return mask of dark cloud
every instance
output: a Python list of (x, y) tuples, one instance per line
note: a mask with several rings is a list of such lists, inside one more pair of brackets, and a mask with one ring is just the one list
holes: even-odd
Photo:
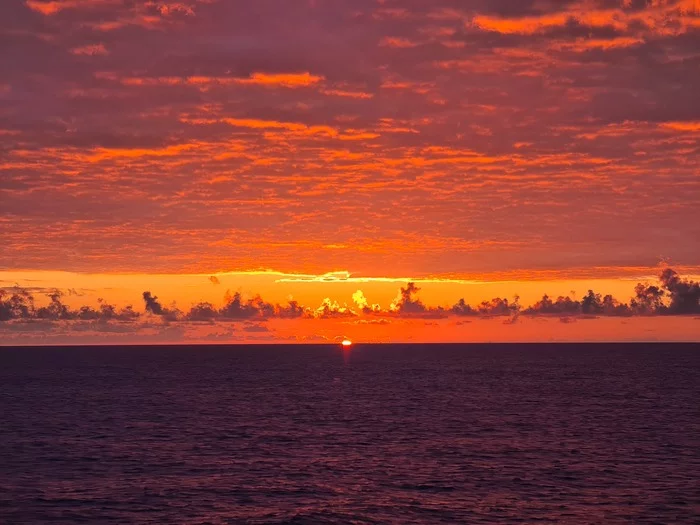
[[(623, 317), (635, 315), (680, 315), (697, 313), (700, 309), (700, 283), (681, 278), (673, 269), (665, 269), (659, 277), (661, 286), (640, 283), (634, 288), (635, 295), (628, 304), (608, 295), (604, 296), (591, 290), (580, 300), (562, 296), (554, 300), (547, 294), (543, 295), (542, 299), (529, 307), (522, 309), (517, 300), (510, 304), (507, 299), (496, 298), (491, 301), (486, 301), (476, 306), (470, 306), (463, 298), (451, 308), (451, 313), (458, 316), (478, 316), (505, 315), (516, 316), (521, 312), (525, 315), (547, 315), (568, 317), (573, 316), (589, 317), (602, 316)], [(665, 296), (671, 300), (668, 305), (664, 300)]]
[(668, 313), (673, 314), (695, 314), (700, 313), (700, 283), (694, 281), (682, 279), (674, 270), (668, 268), (663, 271), (660, 277), (661, 283), (668, 292), (670, 299), (670, 303), (668, 306)]
[(570, 297), (559, 296), (554, 302), (546, 293), (540, 301), (531, 306), (524, 311), (525, 314), (563, 315), (575, 315), (581, 313), (581, 306), (580, 302), (575, 300)]
[(239, 291), (232, 295), (227, 292), (226, 297), (226, 303), (220, 312), (221, 316), (226, 319), (237, 320), (242, 320), (256, 318), (269, 318), (275, 315), (275, 309), (274, 305), (264, 302), (261, 297), (257, 296), (247, 302), (243, 300)]
[(201, 302), (193, 306), (187, 314), (187, 319), (194, 321), (213, 321), (217, 319), (220, 314), (218, 310), (210, 303), (205, 302)]
[(479, 313), (477, 309), (471, 306), (462, 298), (452, 307), (451, 312), (458, 316), (477, 316)]
[[(591, 315), (614, 316), (628, 316), (633, 314), (635, 308), (623, 303), (622, 303), (610, 295), (602, 296), (590, 289), (587, 294), (579, 301), (567, 296), (560, 296), (554, 302), (549, 296), (545, 294), (540, 301), (524, 310), (523, 314), (530, 315), (553, 315), (566, 316)], [(652, 312), (657, 311), (652, 308)]]
[(127, 322), (135, 320), (139, 317), (139, 313), (134, 310), (132, 306), (127, 306), (118, 310), (114, 305), (108, 303), (102, 299), (98, 299), (98, 309), (88, 306), (81, 306), (75, 311), (62, 302), (63, 293), (57, 290), (50, 291), (44, 294), (49, 300), (48, 305), (37, 307), (34, 296), (31, 291), (17, 287), (11, 292), (6, 289), (0, 289), (0, 321), (10, 321), (14, 320), (23, 321), (39, 320), (50, 321), (99, 321), (103, 322), (116, 321)]
[(63, 293), (59, 291), (56, 291), (49, 294), (48, 295), (50, 302), (48, 306), (39, 307), (36, 311), (36, 317), (40, 319), (53, 320), (66, 320), (74, 318), (74, 313), (65, 305), (62, 302)]
[(661, 287), (654, 285), (646, 285), (640, 282), (635, 288), (635, 294), (630, 303), (631, 308), (636, 313), (649, 315), (663, 310), (665, 293)]
[(33, 296), (28, 292), (20, 290), (14, 293), (10, 294), (4, 289), (0, 289), (0, 321), (8, 321), (14, 319), (27, 319), (33, 316), (35, 309)]
[(224, 307), (217, 308), (209, 302), (202, 302), (193, 306), (183, 317), (188, 320), (212, 322), (218, 320), (238, 321), (259, 319), (264, 320), (273, 318), (288, 319), (299, 318), (310, 314), (308, 309), (301, 306), (295, 301), (291, 301), (286, 305), (281, 305), (268, 303), (259, 296), (245, 301), (239, 291), (232, 295), (227, 290)]
[(245, 332), (256, 333), (269, 333), (270, 329), (266, 326), (258, 324), (246, 324), (243, 329)]
[(160, 303), (157, 297), (152, 295), (150, 291), (146, 291), (142, 293), (145, 306), (145, 310), (155, 315), (163, 315), (167, 312)]
[(134, 321), (140, 317), (140, 314), (134, 310), (132, 306), (127, 306), (119, 310), (113, 305), (106, 302), (102, 299), (98, 299), (99, 306), (96, 310), (89, 306), (84, 306), (80, 307), (76, 314), (76, 318), (83, 320), (95, 320), (104, 322), (113, 321), (127, 322)]
[(510, 301), (506, 298), (494, 298), (489, 301), (484, 301), (478, 305), (472, 306), (468, 304), (464, 298), (460, 299), (450, 310), (450, 313), (462, 317), (476, 316), (495, 317), (503, 316), (516, 317), (522, 311), (517, 296), (514, 301)]
[(431, 313), (438, 313), (430, 311), (417, 296), (420, 289), (415, 283), (409, 282), (406, 287), (401, 288), (397, 297), (390, 307), (390, 311), (397, 313), (398, 315), (413, 316), (419, 316)]

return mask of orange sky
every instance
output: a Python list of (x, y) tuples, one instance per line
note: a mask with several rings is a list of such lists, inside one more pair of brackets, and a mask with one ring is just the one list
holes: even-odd
[[(142, 291), (151, 290), (163, 303), (185, 309), (202, 300), (222, 306), (226, 290), (283, 304), (291, 298), (316, 309), (324, 299), (351, 306), (357, 289), (386, 309), (409, 279), (418, 282), (424, 304), (449, 308), (461, 297), (473, 302), (518, 294), (527, 306), (546, 294), (581, 296), (590, 288), (628, 302), (637, 282), (654, 282), (661, 264), (670, 264), (684, 276), (700, 276), (698, 204), (700, 197), (700, 10), (697, 0), (430, 0), (350, 0), (283, 2), (275, 0), (160, 0), (156, 2), (19, 0), (0, 3), (0, 34), (7, 50), (0, 59), (0, 288), (32, 288), (40, 303), (48, 290), (60, 289), (69, 306), (96, 305), (98, 297), (143, 311)], [(633, 339), (635, 322), (607, 319), (580, 324), (555, 322), (529, 329), (499, 326), (493, 333), (504, 339), (589, 339), (593, 322), (608, 339)], [(358, 323), (346, 329), (358, 338), (402, 338), (471, 340), (490, 331), (465, 332), (456, 325), (426, 329), (423, 321), (402, 319), (400, 329)], [(0, 322), (0, 335), (14, 343), (28, 337), (77, 337), (78, 327)], [(328, 336), (334, 330), (313, 320), (275, 321), (256, 335), (284, 341), (290, 322), (301, 337)], [(699, 339), (698, 321), (693, 318), (654, 320), (654, 337)]]

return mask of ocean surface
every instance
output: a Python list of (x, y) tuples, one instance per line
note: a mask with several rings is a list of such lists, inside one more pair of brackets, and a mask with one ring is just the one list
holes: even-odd
[(350, 350), (327, 346), (0, 348), (0, 523), (310, 523), (700, 523), (700, 345), (356, 345)]

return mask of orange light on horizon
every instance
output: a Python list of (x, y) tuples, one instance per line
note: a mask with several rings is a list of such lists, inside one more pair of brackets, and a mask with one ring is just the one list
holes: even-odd
[(342, 346), (347, 348), (348, 347), (352, 346), (353, 342), (347, 339), (344, 339), (341, 344), (342, 344)]

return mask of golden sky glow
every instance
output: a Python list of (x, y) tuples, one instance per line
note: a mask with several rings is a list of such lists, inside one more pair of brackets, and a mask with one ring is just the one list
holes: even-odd
[[(370, 303), (387, 309), (401, 287), (416, 281), (424, 304), (449, 308), (462, 297), (475, 302), (518, 294), (526, 305), (545, 294), (582, 296), (590, 288), (629, 302), (637, 282), (654, 281), (664, 263), (686, 276), (700, 275), (700, 96), (700, 7), (697, 0), (519, 0), (359, 0), (280, 2), (273, 0), (164, 0), (156, 2), (19, 0), (0, 3), (0, 32), (8, 50), (0, 60), (0, 288), (34, 288), (41, 302), (49, 289), (63, 290), (66, 305), (97, 304), (98, 298), (143, 309), (141, 295), (146, 289), (184, 310), (201, 301), (223, 305), (225, 290), (282, 304), (291, 297), (314, 310), (325, 304), (354, 305), (353, 296), (359, 289)], [(357, 340), (399, 336), (391, 324), (358, 324), (337, 333)], [(401, 319), (404, 334), (428, 340), (444, 336), (420, 322)], [(620, 319), (600, 321), (610, 338), (630, 338)], [(553, 323), (552, 333), (575, 339), (586, 335), (572, 323)], [(257, 332), (257, 336), (286, 338), (288, 320), (275, 320), (282, 332)], [(314, 320), (302, 332), (333, 337)], [(659, 334), (678, 333), (677, 326), (658, 320)], [(698, 335), (697, 320), (690, 317), (681, 333)], [(451, 326), (450, 337), (475, 337)], [(537, 332), (507, 327), (526, 339)]]

